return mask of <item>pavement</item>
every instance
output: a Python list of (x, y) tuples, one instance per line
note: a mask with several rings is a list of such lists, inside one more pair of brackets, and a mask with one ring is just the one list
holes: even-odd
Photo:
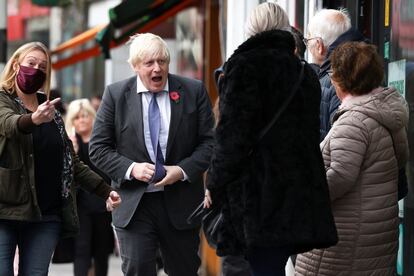
[[(73, 276), (73, 263), (61, 264), (55, 264), (51, 263), (49, 269), (49, 276)], [(109, 263), (108, 274), (107, 276), (121, 276), (123, 275), (121, 269), (121, 259), (122, 258), (111, 255)]]
[[(51, 263), (49, 268), (49, 272), (48, 276), (73, 276), (73, 263), (63, 264), (55, 264)], [(109, 263), (108, 274), (107, 276), (123, 276), (121, 269), (121, 258), (114, 255), (111, 255)], [(294, 268), (290, 258), (286, 266), (286, 275), (289, 276), (294, 275)], [(201, 268), (198, 275), (202, 276), (207, 274)], [(161, 269), (157, 276), (167, 276)]]
[[(49, 268), (49, 272), (48, 276), (73, 276), (73, 263), (61, 264), (55, 264), (51, 263)], [(114, 255), (111, 255), (109, 263), (108, 274), (107, 276), (122, 276), (123, 274), (121, 270), (121, 258)], [(166, 274), (161, 271), (158, 274), (158, 276), (165, 276)]]

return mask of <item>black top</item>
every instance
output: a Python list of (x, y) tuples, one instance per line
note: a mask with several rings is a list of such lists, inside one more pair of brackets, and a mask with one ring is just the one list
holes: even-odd
[(62, 184), (61, 175), (63, 167), (63, 142), (56, 123), (52, 120), (51, 122), (41, 124), (35, 127), (32, 133), (34, 149), (35, 182), (38, 202), (42, 215), (56, 215), (60, 214), (62, 199), (61, 190), (62, 192)]
[[(90, 213), (102, 212), (106, 212), (106, 208), (105, 203), (102, 199), (97, 196), (86, 191), (81, 189), (79, 189), (77, 197), (78, 201), (78, 206), (79, 212)], [(76, 135), (78, 146), (79, 144), (79, 150), (78, 155), (80, 160), (86, 164), (87, 166), (104, 179), (106, 183), (110, 184), (110, 178), (101, 171), (95, 166), (92, 163), (89, 158), (89, 143), (84, 143), (79, 135)]]

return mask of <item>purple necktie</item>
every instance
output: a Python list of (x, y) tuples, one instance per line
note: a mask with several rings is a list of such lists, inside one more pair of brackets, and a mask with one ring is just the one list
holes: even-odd
[[(166, 174), (164, 167), (164, 159), (159, 142), (159, 136), (161, 125), (161, 120), (159, 107), (157, 103), (156, 96), (157, 98), (158, 93), (152, 93), (152, 97), (149, 105), (148, 114), (149, 122), (150, 136), (155, 158), (155, 172), (152, 178), (149, 183), (155, 183), (163, 179)], [(158, 92), (161, 93), (163, 92)]]

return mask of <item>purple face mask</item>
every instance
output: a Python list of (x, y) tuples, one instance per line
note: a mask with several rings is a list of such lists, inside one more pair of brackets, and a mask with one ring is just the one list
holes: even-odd
[(17, 83), (21, 91), (26, 94), (31, 94), (35, 93), (42, 87), (44, 83), (46, 78), (46, 74), (42, 71), (38, 69), (30, 67), (19, 65), (20, 68), (16, 78)]

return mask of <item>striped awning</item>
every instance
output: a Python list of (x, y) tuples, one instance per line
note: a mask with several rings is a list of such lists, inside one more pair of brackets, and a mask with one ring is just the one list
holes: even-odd
[[(61, 44), (56, 48), (51, 51), (51, 55), (58, 56), (58, 60), (52, 63), (53, 69), (58, 70), (103, 53), (105, 58), (110, 58), (110, 49), (122, 45), (135, 33), (148, 31), (162, 22), (186, 8), (196, 4), (196, 0), (128, 0), (109, 10), (110, 23), (92, 28)], [(68, 49), (73, 51), (69, 56), (59, 58), (60, 54), (67, 53)], [(91, 44), (90, 41), (93, 41), (92, 46), (86, 47), (87, 43)]]

